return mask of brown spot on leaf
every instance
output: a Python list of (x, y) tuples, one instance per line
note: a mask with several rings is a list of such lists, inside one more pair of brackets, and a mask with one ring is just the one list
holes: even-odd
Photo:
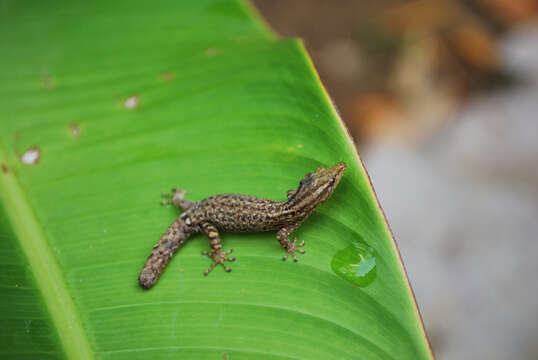
[(24, 164), (30, 165), (34, 165), (38, 163), (40, 161), (41, 155), (41, 150), (36, 146), (35, 146), (26, 150), (20, 157), (20, 161)]
[(49, 75), (45, 75), (42, 79), (44, 87), (51, 89), (56, 87), (56, 82), (55, 78)]
[(135, 109), (139, 106), (140, 102), (140, 97), (137, 95), (133, 95), (124, 100), (124, 104), (123, 104), (125, 108), (131, 110)]
[(217, 55), (221, 53), (221, 50), (217, 48), (209, 48), (205, 50), (205, 55), (209, 57), (212, 57)]
[(165, 72), (161, 74), (161, 79), (166, 82), (171, 82), (175, 77), (174, 73), (170, 72)]
[(7, 174), (9, 170), (7, 166), (4, 164), (1, 165), (2, 172)]

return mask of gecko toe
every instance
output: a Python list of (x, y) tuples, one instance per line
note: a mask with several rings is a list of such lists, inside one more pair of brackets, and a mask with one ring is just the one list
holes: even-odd
[(299, 260), (297, 259), (294, 251), (291, 251), (292, 257), (293, 257), (293, 261), (296, 262)]

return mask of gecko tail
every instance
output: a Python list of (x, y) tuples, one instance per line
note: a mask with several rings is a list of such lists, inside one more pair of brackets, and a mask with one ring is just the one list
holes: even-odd
[(145, 264), (139, 276), (139, 283), (142, 288), (147, 289), (151, 288), (156, 283), (164, 269), (173, 255), (188, 238), (193, 235), (193, 230), (191, 226), (180, 217), (173, 222), (154, 247)]
[(142, 288), (147, 289), (151, 288), (155, 283), (159, 277), (160, 276), (150, 269), (152, 268), (144, 267), (141, 272), (139, 278), (139, 283)]

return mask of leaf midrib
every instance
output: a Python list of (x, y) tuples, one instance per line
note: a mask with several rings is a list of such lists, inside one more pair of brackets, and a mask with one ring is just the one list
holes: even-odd
[[(90, 360), (94, 358), (94, 353), (88, 341), (87, 334), (82, 325), (78, 310), (69, 292), (58, 263), (46, 238), (42, 227), (34, 213), (28, 200), (11, 166), (7, 173), (0, 174), (0, 194), (3, 194), (3, 201), (5, 205), (5, 210), (12, 226), (12, 230), (16, 235), (35, 280), (36, 286), (50, 315), (52, 322), (58, 333), (66, 358), (73, 359), (85, 359)], [(9, 164), (4, 152), (0, 147), (0, 164)]]

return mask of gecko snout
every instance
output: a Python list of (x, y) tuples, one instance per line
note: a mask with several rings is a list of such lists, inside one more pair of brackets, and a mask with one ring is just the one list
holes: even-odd
[(338, 184), (344, 173), (348, 165), (344, 162), (340, 162), (330, 168), (329, 169), (329, 170), (333, 175), (331, 183), (334, 184)]

